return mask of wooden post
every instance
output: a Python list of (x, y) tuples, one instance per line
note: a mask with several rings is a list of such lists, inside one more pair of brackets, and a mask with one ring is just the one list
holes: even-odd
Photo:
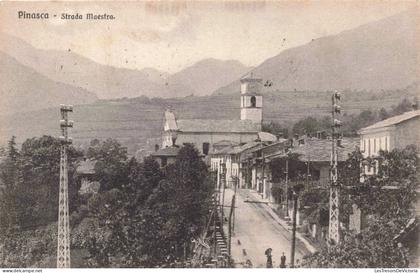
[(287, 156), (286, 161), (286, 217), (289, 217), (289, 213), (288, 208), (289, 208), (288, 191), (289, 193), (288, 187), (289, 169), (288, 171), (289, 167), (289, 159)]
[(295, 253), (296, 237), (296, 226), (297, 210), (297, 206), (298, 202), (297, 193), (295, 192), (293, 192), (294, 203), (293, 214), (293, 220), (292, 237), (291, 256), (291, 268), (294, 268)]
[(228, 223), (228, 250), (229, 262), (230, 264), (231, 250), (231, 245), (232, 227), (232, 220), (235, 204), (235, 193), (232, 197), (230, 213)]

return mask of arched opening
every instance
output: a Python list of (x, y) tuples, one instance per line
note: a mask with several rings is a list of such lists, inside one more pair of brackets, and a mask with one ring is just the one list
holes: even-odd
[(254, 96), (252, 96), (250, 101), (251, 103), (251, 107), (256, 107), (256, 97)]

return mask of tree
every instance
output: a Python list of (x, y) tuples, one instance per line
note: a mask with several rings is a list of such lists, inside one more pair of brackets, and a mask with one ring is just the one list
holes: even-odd
[[(58, 213), (58, 198), (60, 151), (60, 144), (59, 140), (50, 136), (44, 136), (39, 138), (34, 138), (26, 140), (22, 145), (21, 151), (17, 150), (14, 138), (9, 141), (8, 150), (8, 156), (5, 161), (0, 167), (0, 179), (4, 182), (5, 186), (2, 190), (2, 200), (1, 204), (2, 208), (2, 218), (5, 214), (9, 216), (9, 226), (18, 226), (22, 228), (28, 228), (32, 226), (44, 225), (56, 220)], [(68, 152), (69, 172), (69, 199), (75, 199), (77, 192), (77, 186), (73, 178), (75, 170), (75, 161), (81, 156), (80, 152), (69, 146)], [(71, 209), (75, 207), (74, 201), (69, 203), (72, 204)]]
[(382, 107), (379, 111), (378, 115), (379, 119), (379, 120), (383, 120), (388, 118), (389, 116), (389, 115), (385, 108)]
[(96, 180), (100, 182), (101, 186), (101, 190), (109, 190), (113, 188), (121, 188), (122, 185), (127, 183), (127, 171), (126, 167), (127, 155), (127, 149), (124, 147), (117, 141), (113, 139), (108, 139), (103, 142), (97, 140), (93, 140), (87, 152), (87, 157), (92, 160), (96, 161), (95, 166), (95, 172)]
[(188, 145), (181, 149), (175, 163), (166, 167), (162, 172), (157, 163), (150, 159), (146, 159), (143, 163), (139, 164), (132, 158), (129, 162), (127, 184), (109, 191), (105, 191), (89, 200), (91, 214), (95, 216), (101, 228), (94, 234), (83, 242), (91, 254), (91, 263), (95, 266), (153, 267), (166, 265), (183, 257), (184, 249), (188, 252), (190, 242), (193, 237), (199, 234), (204, 225), (210, 204), (210, 198), (212, 189), (206, 166), (199, 156), (198, 150)]
[(17, 189), (20, 181), (19, 166), (19, 153), (16, 147), (15, 136), (13, 136), (8, 143), (7, 149), (5, 153), (7, 156), (5, 160), (0, 163), (0, 181), (4, 187), (0, 187), (0, 229), (10, 229), (17, 225), (18, 219), (18, 213), (17, 208), (20, 206), (17, 202)]
[(262, 125), (262, 131), (270, 133), (277, 136), (280, 136), (284, 138), (288, 138), (288, 128), (281, 126), (278, 122), (272, 121), (268, 122), (264, 122)]
[(184, 246), (188, 253), (191, 238), (199, 234), (204, 226), (207, 214), (210, 207), (210, 200), (212, 189), (212, 185), (206, 165), (201, 159), (197, 150), (192, 145), (185, 145), (179, 152), (176, 161), (173, 165), (169, 165), (165, 170), (165, 176), (147, 202), (147, 210), (145, 210), (144, 216), (147, 220), (149, 231), (145, 233), (145, 252), (149, 257), (149, 261), (150, 265), (157, 265), (174, 261), (182, 258)]
[(370, 224), (368, 228), (364, 230), (359, 234), (346, 233), (342, 243), (328, 248), (324, 248), (320, 251), (314, 254), (305, 257), (303, 265), (307, 267), (336, 268), (384, 268), (407, 267), (406, 255), (407, 251), (399, 248), (393, 240), (393, 235), (400, 231), (391, 223), (376, 220)]
[(326, 131), (330, 129), (331, 125), (331, 118), (328, 116), (324, 116), (318, 119), (314, 117), (307, 117), (298, 121), (295, 125), (294, 125), (292, 130), (293, 134), (303, 135), (304, 134), (314, 135), (319, 131)]
[[(339, 182), (346, 187), (342, 187), (342, 196), (347, 198), (341, 199), (340, 213), (347, 214), (351, 205), (356, 204), (365, 214), (370, 215), (370, 219), (365, 229), (358, 235), (348, 232), (343, 234), (344, 242), (334, 247), (326, 248), (315, 254), (307, 257), (307, 265), (315, 267), (402, 267), (407, 266), (406, 254), (407, 249), (403, 247), (399, 249), (393, 239), (405, 227), (409, 219), (415, 216), (414, 204), (416, 200), (416, 189), (419, 185), (418, 173), (419, 167), (416, 146), (409, 146), (402, 150), (394, 150), (390, 152), (380, 151), (379, 157), (363, 160), (359, 151), (354, 152), (340, 169)], [(360, 183), (360, 168), (364, 164), (379, 164), (378, 175), (367, 176), (364, 183)]]

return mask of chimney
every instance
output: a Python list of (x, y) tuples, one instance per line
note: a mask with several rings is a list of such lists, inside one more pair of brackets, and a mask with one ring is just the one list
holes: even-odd
[(157, 151), (159, 150), (159, 145), (157, 144), (156, 143), (154, 148), (156, 152)]

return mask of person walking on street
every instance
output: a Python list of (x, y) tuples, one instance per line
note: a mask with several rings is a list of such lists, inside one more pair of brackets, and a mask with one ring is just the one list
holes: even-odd
[(265, 251), (265, 255), (267, 256), (267, 262), (266, 267), (268, 268), (272, 268), (273, 266), (272, 260), (272, 256), (271, 254), (272, 250), (273, 249), (269, 248)]
[(286, 268), (286, 257), (283, 251), (281, 258), (280, 268)]

